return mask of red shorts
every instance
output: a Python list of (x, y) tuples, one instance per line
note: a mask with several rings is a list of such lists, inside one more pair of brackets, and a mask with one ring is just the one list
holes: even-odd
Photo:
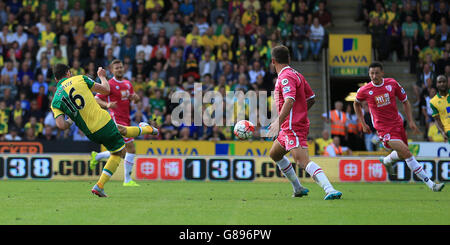
[(308, 129), (298, 130), (292, 130), (286, 129), (288, 130), (281, 130), (278, 135), (277, 140), (285, 149), (286, 151), (290, 151), (293, 148), (299, 147), (306, 148), (308, 147), (307, 141)]
[[(127, 122), (123, 121), (115, 121), (117, 125), (118, 124), (119, 124), (123, 126), (130, 126), (130, 121)], [(134, 141), (134, 138), (131, 138), (123, 137), (125, 143), (127, 144)]]
[(378, 135), (380, 139), (383, 143), (384, 147), (388, 149), (392, 149), (391, 148), (388, 144), (389, 141), (401, 141), (408, 145), (408, 141), (407, 139), (406, 132), (403, 126), (398, 127), (388, 130), (384, 131), (378, 131)]

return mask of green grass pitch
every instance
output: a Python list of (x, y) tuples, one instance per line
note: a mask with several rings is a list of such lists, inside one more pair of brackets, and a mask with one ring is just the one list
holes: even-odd
[(186, 182), (140, 181), (141, 187), (123, 187), (120, 181), (111, 181), (106, 186), (107, 198), (99, 198), (89, 192), (95, 181), (29, 181), (8, 180), (0, 182), (0, 225), (216, 225), (382, 225), (450, 225), (450, 197), (449, 190), (445, 188), (439, 193), (433, 192), (421, 183), (334, 183), (335, 188), (343, 192), (342, 200), (323, 201), (324, 191), (314, 183), (303, 183), (310, 191), (308, 196), (300, 198), (292, 198), (291, 185), (287, 183), (237, 182)]

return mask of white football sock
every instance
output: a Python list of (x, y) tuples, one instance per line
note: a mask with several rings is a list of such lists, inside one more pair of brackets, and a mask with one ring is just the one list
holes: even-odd
[(409, 168), (430, 188), (432, 188), (435, 183), (430, 179), (428, 177), (423, 169), (423, 168), (417, 161), (414, 156), (411, 157), (405, 160)]
[(102, 159), (108, 159), (110, 157), (111, 153), (109, 151), (105, 151), (103, 152), (97, 153), (96, 157), (94, 158), (98, 161)]
[(316, 181), (318, 185), (322, 187), (326, 193), (328, 193), (334, 190), (333, 186), (332, 186), (327, 177), (321, 168), (315, 162), (311, 161), (310, 161), (306, 167), (306, 169), (305, 169), (312, 178)]
[(124, 162), (124, 182), (127, 183), (132, 180), (131, 175), (134, 163), (134, 160), (135, 154), (132, 154), (127, 152), (125, 155)]
[(396, 151), (392, 151), (389, 155), (384, 158), (384, 163), (386, 164), (395, 162), (399, 160), (400, 160), (400, 159), (397, 152)]
[(279, 168), (284, 175), (288, 178), (292, 185), (295, 193), (296, 192), (302, 187), (299, 180), (292, 165), (286, 156), (284, 156), (280, 161), (276, 162)]

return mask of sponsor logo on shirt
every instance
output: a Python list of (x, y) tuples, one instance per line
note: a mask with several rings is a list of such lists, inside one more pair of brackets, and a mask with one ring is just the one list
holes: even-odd
[(288, 83), (288, 79), (283, 79), (281, 82), (282, 85), (287, 85)]
[(289, 92), (290, 90), (290, 86), (285, 86), (287, 87), (283, 87), (283, 94)]
[(377, 105), (377, 107), (382, 107), (390, 104), (391, 102), (390, 103), (390, 98), (388, 93), (386, 93), (381, 95), (375, 96), (375, 101)]

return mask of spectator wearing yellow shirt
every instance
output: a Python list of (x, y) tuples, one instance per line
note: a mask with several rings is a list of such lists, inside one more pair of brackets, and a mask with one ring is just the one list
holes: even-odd
[(255, 45), (250, 46), (249, 50), (252, 54), (253, 53), (256, 51), (258, 52), (260, 57), (265, 60), (266, 59), (266, 55), (268, 51), (268, 47), (265, 45), (264, 44), (262, 37), (258, 37), (256, 40), (256, 41)]
[(68, 65), (68, 61), (67, 57), (64, 57), (63, 58), (61, 49), (58, 47), (56, 47), (55, 50), (55, 55), (51, 58), (50, 63), (51, 66), (54, 66), (58, 64), (63, 64)]
[(277, 15), (279, 14), (279, 12), (283, 10), (284, 6), (287, 2), (286, 0), (271, 0), (271, 8), (273, 12)]
[[(215, 91), (223, 93), (222, 92), (230, 91), (231, 87), (230, 86), (226, 84), (226, 77), (224, 75), (220, 75), (218, 81), (218, 86), (217, 84), (214, 88), (214, 92)], [(223, 91), (221, 90), (222, 88), (223, 90)]]
[[(369, 15), (370, 20), (375, 19), (373, 18), (378, 18), (382, 23), (386, 23), (388, 17), (387, 16), (384, 9), (383, 10), (383, 6), (381, 2), (377, 2), (375, 6), (375, 9), (370, 12)], [(370, 21), (369, 24), (369, 26), (372, 26), (373, 21)]]
[(115, 30), (120, 36), (122, 38), (127, 34), (128, 24), (127, 16), (125, 15), (121, 15), (120, 17), (120, 21), (118, 21), (115, 25)]
[(434, 38), (431, 38), (428, 42), (429, 46), (426, 47), (420, 51), (419, 55), (419, 59), (422, 61), (424, 61), (426, 56), (429, 54), (431, 54), (433, 62), (437, 62), (438, 59), (441, 58), (442, 55), (442, 51), (437, 47), (436, 46), (436, 42)]
[(37, 136), (43, 132), (43, 124), (37, 121), (36, 117), (31, 116), (29, 122), (28, 122), (25, 124), (24, 129), (27, 130), (29, 128), (33, 128), (35, 136)]
[(140, 91), (144, 91), (145, 89), (144, 75), (142, 74), (137, 74), (136, 77), (136, 79), (133, 83), (133, 88), (136, 93), (138, 93)]
[(69, 22), (70, 18), (70, 12), (65, 9), (65, 6), (64, 1), (59, 1), (58, 6), (58, 8), (52, 11), (51, 14), (50, 19), (54, 21), (55, 21), (58, 15), (60, 15), (63, 22)]
[(0, 101), (0, 134), (4, 134), (8, 133), (8, 123), (10, 119), (11, 109), (6, 106), (6, 102), (4, 101)]
[(396, 2), (392, 2), (392, 3), (389, 10), (386, 11), (387, 21), (387, 25), (389, 25), (391, 24), (393, 20), (399, 20), (400, 18), (400, 11), (398, 9), (398, 4)]
[(164, 1), (162, 0), (146, 0), (145, 3), (145, 9), (148, 10), (160, 9), (164, 8)]
[(234, 36), (231, 34), (231, 30), (230, 27), (226, 26), (224, 30), (224, 33), (218, 36), (214, 36), (214, 39), (217, 47), (221, 47), (224, 43), (228, 43), (227, 44), (230, 48), (234, 40)]
[(85, 75), (85, 71), (84, 68), (81, 67), (81, 64), (79, 60), (74, 60), (72, 66), (70, 70), (73, 77), (74, 76), (81, 75)]
[(154, 71), (153, 70), (151, 80), (147, 82), (147, 91), (151, 90), (160, 89), (164, 89), (165, 85), (165, 81), (163, 79), (159, 78), (159, 76), (158, 72)]
[(220, 60), (224, 60), (224, 54), (226, 54), (226, 60), (232, 60), (233, 58), (233, 53), (228, 43), (223, 43), (220, 47), (217, 52), (217, 59)]
[(98, 12), (94, 12), (92, 16), (92, 19), (88, 21), (84, 24), (85, 34), (87, 36), (91, 35), (92, 34), (94, 30), (96, 25), (99, 23), (100, 17)]
[(200, 42), (202, 47), (206, 49), (206, 47), (209, 47), (210, 49), (214, 49), (216, 45), (215, 46), (215, 41), (213, 33), (213, 28), (211, 27), (209, 27), (205, 33), (201, 38), (201, 40)]
[(435, 35), (436, 31), (436, 24), (432, 22), (431, 15), (430, 13), (426, 13), (424, 17), (424, 21), (420, 22), (420, 30), (419, 34), (423, 36), (425, 30), (429, 30), (431, 35), (431, 36)]
[(186, 36), (186, 40), (185, 41), (186, 45), (191, 45), (193, 39), (197, 39), (197, 41), (198, 45), (202, 46), (202, 39), (200, 34), (199, 33), (199, 28), (195, 25), (194, 25), (191, 33), (190, 33)]
[[(259, 25), (259, 17), (258, 12), (255, 11), (253, 6), (251, 5), (250, 4), (247, 10), (246, 10), (242, 16), (241, 22), (243, 26), (246, 26), (249, 22), (253, 21), (255, 25)], [(251, 18), (255, 18), (254, 20)]]
[(334, 141), (330, 138), (330, 133), (326, 129), (322, 131), (322, 138), (317, 138), (319, 139), (314, 140), (314, 142), (316, 146), (316, 154), (319, 155), (324, 155), (326, 147), (329, 145)]
[(56, 43), (56, 35), (53, 31), (52, 33), (51, 24), (49, 23), (47, 23), (45, 27), (45, 31), (41, 32), (40, 32), (38, 40), (39, 41), (39, 45), (42, 47), (47, 46), (45, 45), (49, 42), (57, 44)]
[(23, 0), (22, 3), (22, 4), (24, 8), (28, 6), (31, 6), (31, 11), (36, 11), (36, 10), (39, 6), (39, 1), (37, 0)]
[(238, 59), (242, 56), (248, 57), (248, 50), (247, 48), (245, 39), (241, 39), (239, 42), (239, 44), (235, 52), (235, 53), (236, 60), (240, 60)]

